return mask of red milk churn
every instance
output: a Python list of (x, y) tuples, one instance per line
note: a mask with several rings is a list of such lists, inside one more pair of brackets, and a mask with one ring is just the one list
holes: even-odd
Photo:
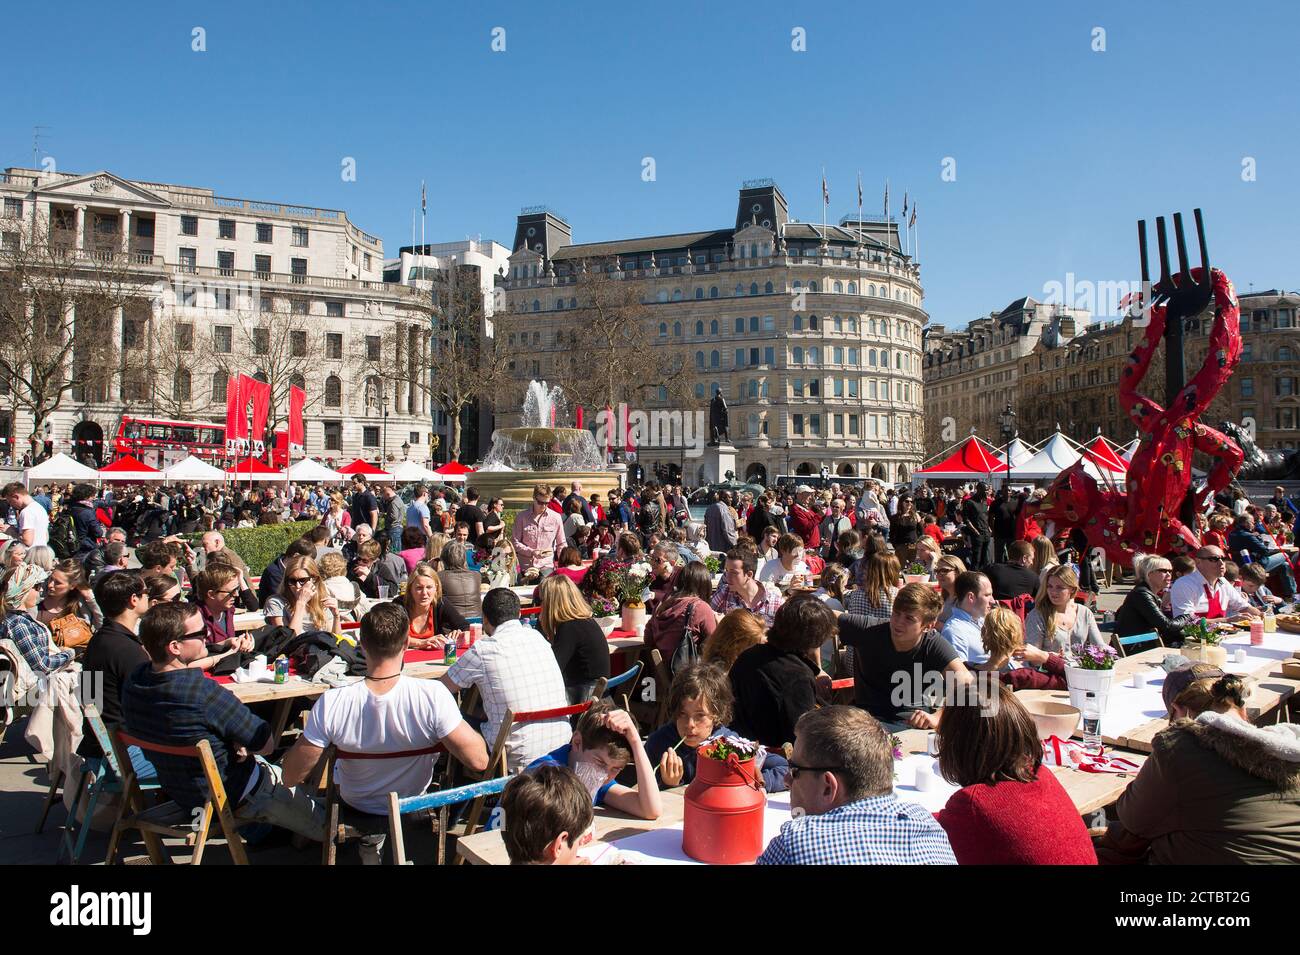
[(683, 847), (686, 854), (699, 861), (711, 864), (750, 864), (763, 852), (764, 820), (766, 797), (753, 759), (742, 760), (732, 752), (724, 762), (699, 754), (696, 764), (696, 776), (685, 792)]

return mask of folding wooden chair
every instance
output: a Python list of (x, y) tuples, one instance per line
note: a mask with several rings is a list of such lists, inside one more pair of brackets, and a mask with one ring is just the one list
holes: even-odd
[[(335, 771), (337, 760), (405, 759), (447, 752), (444, 745), (440, 743), (433, 746), (412, 750), (387, 753), (360, 753), (341, 751), (331, 745), (322, 756), (322, 772), (320, 784), (326, 793), (326, 825), (322, 846), (322, 864), (328, 866), (336, 865), (338, 844), (370, 834), (364, 826), (358, 826), (355, 822), (340, 822), (340, 802)], [(375, 816), (376, 821), (382, 822), (384, 816)]]
[(462, 837), (474, 834), (477, 830), (477, 822), (483, 802), (489, 797), (501, 793), (512, 777), (502, 777), (475, 782), (457, 788), (429, 793), (413, 797), (399, 798), (396, 793), (389, 793), (389, 811), (388, 820), (392, 854), (397, 865), (414, 864), (406, 859), (401, 816), (435, 809), (438, 814), (438, 844), (437, 865), (443, 865), (445, 860), (445, 840), (447, 833), (446, 819), (451, 806), (473, 799), (476, 807)]
[(1121, 657), (1128, 656), (1132, 652), (1130, 648), (1138, 644), (1153, 643), (1157, 647), (1164, 647), (1164, 642), (1157, 631), (1122, 637), (1116, 636), (1112, 639)]
[[(92, 703), (85, 707), (85, 716), (104, 756), (100, 758), (91, 758), (86, 761), (80, 784), (71, 804), (55, 859), (56, 864), (66, 849), (71, 864), (77, 864), (83, 851), (97, 803), (102, 794), (123, 794), (123, 776), (114, 752), (110, 733), (99, 712)], [(141, 792), (155, 792), (161, 787), (155, 779), (136, 781)], [(83, 822), (78, 823), (79, 808), (84, 800)]]
[[(217, 817), (235, 865), (249, 865), (245, 849), (220, 772), (208, 741), (203, 739), (191, 746), (175, 746), (147, 742), (120, 731), (111, 737), (113, 755), (123, 775), (124, 799), (110, 837), (105, 864), (113, 865), (122, 834), (132, 829), (139, 830), (153, 864), (164, 864), (171, 861), (158, 836), (167, 836), (182, 839), (186, 845), (193, 846), (191, 865), (201, 864), (213, 816)], [(143, 809), (142, 790), (126, 750), (131, 745), (139, 746), (145, 753), (160, 753), (199, 760), (209, 791), (208, 799), (198, 812), (189, 812), (171, 801)]]

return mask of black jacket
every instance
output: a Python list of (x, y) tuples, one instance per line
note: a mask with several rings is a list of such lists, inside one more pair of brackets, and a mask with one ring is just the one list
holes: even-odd
[(1124, 637), (1156, 631), (1164, 642), (1182, 643), (1183, 638), (1182, 631), (1184, 626), (1194, 621), (1192, 617), (1170, 618), (1164, 612), (1158, 598), (1145, 582), (1140, 582), (1127, 595), (1115, 618), (1115, 631), (1117, 636)]
[(747, 649), (738, 657), (729, 674), (735, 698), (735, 715), (731, 725), (742, 737), (762, 743), (770, 749), (778, 749), (786, 742), (795, 742), (794, 726), (800, 716), (817, 706), (815, 681), (818, 671), (814, 663), (802, 655), (778, 649), (768, 642)]
[[(88, 642), (83, 660), (83, 679), (91, 680), (93, 674), (99, 674), (102, 681), (100, 708), (104, 722), (110, 731), (116, 731), (124, 722), (120, 698), (121, 687), (131, 673), (142, 664), (149, 662), (149, 657), (135, 634), (114, 620), (107, 620)], [(102, 755), (97, 740), (87, 720), (84, 729), (83, 741), (78, 751), (82, 756), (95, 757)]]
[(73, 503), (71, 510), (72, 519), (78, 542), (78, 557), (84, 559), (86, 555), (96, 550), (98, 546), (99, 539), (105, 536), (106, 530), (99, 520), (93, 507), (84, 503)]

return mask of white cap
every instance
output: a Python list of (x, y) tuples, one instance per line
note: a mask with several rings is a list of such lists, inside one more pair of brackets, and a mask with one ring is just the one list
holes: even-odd
[(796, 487), (796, 493), (813, 493), (813, 489), (810, 485), (802, 484)]

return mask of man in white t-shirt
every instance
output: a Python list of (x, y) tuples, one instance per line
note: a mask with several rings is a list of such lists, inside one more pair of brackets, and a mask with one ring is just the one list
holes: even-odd
[(1192, 616), (1213, 619), (1219, 619), (1241, 615), (1260, 616), (1260, 611), (1253, 607), (1245, 596), (1224, 577), (1226, 557), (1222, 549), (1216, 545), (1208, 544), (1199, 548), (1195, 554), (1196, 571), (1175, 580), (1170, 592), (1172, 617)]
[[(447, 751), (471, 770), (482, 773), (489, 761), (483, 738), (462, 718), (454, 698), (441, 683), (401, 675), (409, 621), (400, 602), (380, 603), (361, 620), (360, 641), (367, 660), (366, 680), (327, 692), (313, 705), (303, 733), (283, 761), (284, 776), (296, 785), (304, 781), (318, 763), (325, 749), (333, 744), (340, 752), (369, 754), (400, 753), (430, 749), (442, 743)], [(356, 811), (381, 816), (388, 812), (388, 793), (396, 792), (401, 798), (422, 794), (430, 784), (438, 754), (428, 753), (387, 759), (339, 759), (333, 768), (342, 801)], [(378, 864), (383, 843), (382, 834), (362, 840), (362, 862)]]
[(808, 567), (805, 560), (805, 551), (802, 538), (795, 534), (783, 534), (776, 543), (777, 556), (764, 562), (757, 579), (761, 583), (769, 583), (781, 586), (791, 583), (797, 578), (803, 578), (803, 582), (810, 582)]
[(7, 502), (18, 514), (17, 530), (5, 529), (10, 535), (21, 541), (29, 548), (40, 545), (49, 545), (49, 515), (41, 505), (33, 499), (24, 485), (19, 482), (12, 482), (4, 487), (3, 494)]
[[(520, 623), (520, 598), (509, 588), (493, 588), (483, 597), (482, 612), (485, 636), (464, 652), (441, 679), (451, 692), (477, 685), (487, 717), (482, 732), (489, 748), (495, 744), (507, 710), (515, 714), (563, 708), (569, 704), (563, 677), (550, 644), (540, 632)], [(571, 741), (573, 729), (566, 718), (558, 717), (514, 726), (506, 741), (507, 771), (512, 773)]]

